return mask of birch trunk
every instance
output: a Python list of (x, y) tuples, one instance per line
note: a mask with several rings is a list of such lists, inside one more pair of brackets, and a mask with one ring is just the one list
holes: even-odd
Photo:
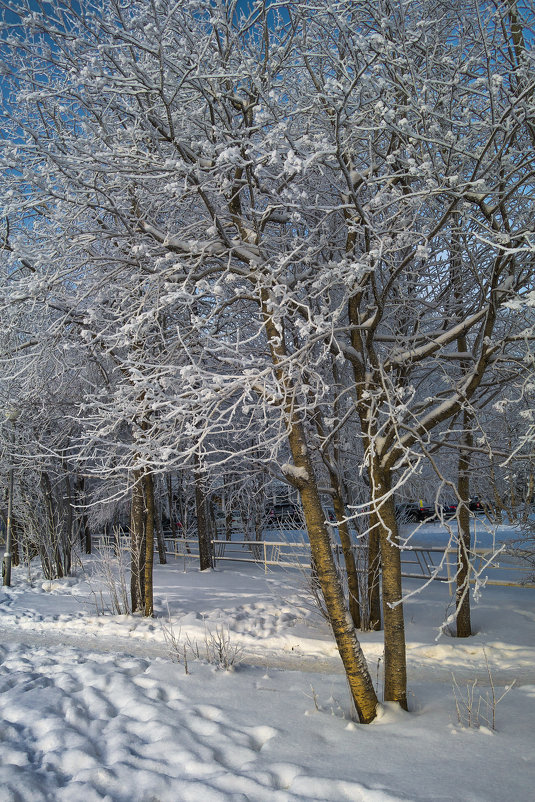
[(353, 623), (346, 605), (339, 579), (321, 504), (315, 476), (306, 441), (303, 425), (297, 418), (294, 411), (292, 382), (280, 364), (285, 362), (286, 352), (283, 333), (276, 326), (269, 312), (267, 290), (261, 290), (261, 305), (264, 324), (278, 381), (284, 392), (283, 408), (286, 420), (290, 450), (299, 478), (294, 483), (300, 493), (311, 550), (311, 558), (317, 574), (332, 631), (343, 663), (351, 694), (359, 719), (363, 723), (369, 723), (375, 718), (378, 701), (373, 684)]
[(373, 487), (377, 497), (377, 516), (382, 574), (382, 590), (384, 633), (384, 700), (398, 702), (403, 709), (407, 709), (406, 679), (406, 651), (402, 597), (401, 564), (394, 499), (391, 493), (391, 482), (389, 474), (382, 471), (377, 465), (373, 465)]
[(290, 426), (289, 435), (291, 453), (296, 467), (302, 468), (307, 478), (298, 483), (311, 550), (312, 559), (324, 600), (330, 623), (345, 670), (351, 694), (361, 723), (370, 723), (376, 716), (377, 699), (372, 680), (350, 615), (345, 603), (344, 595), (340, 583), (320, 500), (312, 464), (308, 454), (303, 428), (300, 423), (293, 421)]

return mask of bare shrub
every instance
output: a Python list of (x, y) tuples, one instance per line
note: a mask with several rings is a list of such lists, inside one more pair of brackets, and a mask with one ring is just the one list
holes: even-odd
[(132, 613), (129, 595), (128, 565), (128, 552), (122, 547), (121, 538), (118, 531), (114, 531), (112, 537), (103, 538), (95, 551), (95, 557), (91, 566), (91, 573), (88, 579), (94, 604), (98, 615), (124, 615)]
[(201, 648), (198, 641), (193, 639), (186, 635), (183, 641), (181, 637), (181, 630), (176, 631), (169, 615), (166, 623), (161, 623), (162, 631), (169, 655), (174, 662), (183, 663), (186, 675), (189, 673), (188, 662), (188, 654), (195, 660), (204, 660), (222, 670), (231, 671), (238, 665), (241, 660), (243, 651), (242, 647), (232, 643), (229, 627), (216, 626), (215, 630), (209, 629), (205, 623), (204, 641)]
[(179, 629), (178, 634), (175, 630), (168, 611), (168, 618), (167, 623), (161, 622), (162, 631), (170, 659), (174, 662), (183, 664), (184, 668), (185, 674), (189, 674), (188, 658), (187, 651), (187, 644), (182, 642), (180, 638), (181, 630)]
[(206, 658), (208, 662), (225, 671), (232, 671), (241, 660), (243, 651), (242, 647), (232, 643), (229, 628), (225, 628), (221, 625), (212, 630), (205, 628), (205, 640)]
[(472, 728), (477, 729), (483, 726), (488, 727), (491, 731), (496, 731), (496, 709), (499, 702), (507, 695), (514, 685), (515, 681), (508, 685), (500, 695), (497, 694), (491, 671), (485, 650), (484, 654), (489, 684), (489, 689), (480, 689), (477, 677), (466, 685), (464, 689), (460, 687), (453, 673), (452, 674), (453, 691), (458, 723), (464, 728)]

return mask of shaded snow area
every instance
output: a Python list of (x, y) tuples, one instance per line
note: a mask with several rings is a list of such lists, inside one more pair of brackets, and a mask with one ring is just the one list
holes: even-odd
[[(391, 802), (397, 800), (498, 802), (532, 800), (535, 783), (535, 590), (488, 587), (473, 609), (475, 636), (463, 642), (437, 632), (451, 605), (447, 585), (434, 583), (405, 603), (411, 713), (383, 704), (377, 721), (366, 727), (352, 720), (346, 684), (332, 639), (306, 588), (301, 572), (230, 563), (201, 574), (192, 563), (174, 562), (155, 568), (156, 619), (95, 613), (107, 594), (98, 592), (98, 577), (91, 576), (92, 556), (68, 580), (45, 582), (36, 569), (14, 569), (12, 588), (0, 592), (0, 708), (0, 799), (4, 802), (208, 802), (280, 802), (322, 800), (326, 802)], [(380, 689), (382, 677), (382, 634), (364, 633), (361, 641), (375, 682)], [(497, 699), (514, 680), (514, 686), (495, 707), (495, 731), (490, 726), (491, 689), (487, 661)], [(472, 726), (461, 704), (473, 693)], [(452, 674), (455, 678), (461, 722), (457, 712)], [(220, 663), (235, 663), (231, 672)]]

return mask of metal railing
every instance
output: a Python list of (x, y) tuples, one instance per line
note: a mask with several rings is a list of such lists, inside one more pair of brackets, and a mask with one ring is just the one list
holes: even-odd
[[(266, 541), (213, 539), (212, 546), (214, 565), (221, 561), (255, 563), (263, 566), (266, 574), (270, 566), (304, 570), (310, 568), (310, 545), (303, 541)], [(457, 567), (457, 550), (453, 548), (414, 546), (401, 549), (402, 577), (448, 583), (451, 593), (455, 582)], [(513, 555), (487, 548), (474, 548), (470, 553), (475, 576), (483, 570), (486, 585), (525, 587), (535, 588), (535, 583), (521, 580), (522, 574), (534, 573), (532, 569), (524, 565)], [(166, 555), (175, 559), (199, 559), (198, 538), (164, 538)], [(128, 549), (129, 539), (126, 535), (116, 539), (95, 535), (94, 542), (100, 547)], [(353, 550), (357, 566), (366, 565), (366, 546), (353, 545)], [(335, 543), (334, 552), (339, 563), (343, 568), (343, 554), (341, 545)], [(504, 572), (504, 579), (499, 579), (500, 572)], [(367, 569), (358, 567), (361, 572)]]
[[(305, 569), (310, 566), (310, 546), (303, 542), (230, 540), (212, 540), (214, 564), (220, 561), (252, 562), (263, 565), (266, 574), (269, 566), (276, 566), (288, 568)], [(402, 577), (436, 581), (448, 583), (451, 589), (455, 581), (457, 569), (457, 549), (451, 548), (413, 546), (401, 550)], [(486, 585), (529, 587), (535, 587), (535, 583), (522, 581), (517, 574), (532, 573), (532, 569), (515, 562), (513, 557), (502, 551), (494, 560), (495, 550), (484, 548), (471, 549), (470, 555), (475, 574), (485, 571), (494, 572), (504, 571), (517, 575), (506, 579), (499, 579), (494, 576), (487, 577)], [(178, 558), (198, 557), (198, 543), (196, 539), (177, 539), (166, 541), (166, 554)], [(365, 547), (353, 545), (357, 566), (365, 561)], [(343, 557), (342, 548), (339, 544), (334, 546), (335, 555), (340, 564)]]

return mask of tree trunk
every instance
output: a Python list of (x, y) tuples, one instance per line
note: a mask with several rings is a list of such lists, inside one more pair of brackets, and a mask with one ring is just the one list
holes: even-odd
[(256, 542), (262, 541), (263, 537), (263, 511), (261, 505), (257, 502), (255, 506), (254, 516), (255, 538)]
[(46, 557), (43, 563), (43, 569), (50, 571), (49, 579), (63, 577), (63, 567), (58, 540), (58, 529), (57, 511), (55, 501), (49, 476), (44, 470), (41, 474), (41, 487), (44, 500), (47, 536), (45, 545)]
[[(469, 472), (470, 466), (470, 450), (460, 450), (458, 469), (458, 488), (459, 504), (457, 510), (458, 540), (458, 558), (456, 588), (456, 633), (458, 638), (463, 638), (472, 636), (471, 625), (470, 596), (469, 578), (470, 568), (470, 562), (469, 558), (471, 546), (469, 502), (470, 482)], [(470, 416), (466, 410), (463, 415), (465, 428), (463, 436), (464, 444), (470, 447), (473, 443), (472, 433), (469, 428)]]
[(154, 481), (152, 473), (144, 472), (144, 479), (145, 503), (145, 555), (144, 578), (144, 588), (145, 616), (149, 617), (153, 617), (153, 571), (154, 549)]
[(160, 564), (166, 564), (167, 562), (165, 541), (163, 536), (162, 515), (162, 511), (161, 494), (159, 497), (160, 501), (157, 505), (155, 501), (155, 523), (156, 537), (159, 559)]
[(197, 522), (197, 532), (199, 548), (200, 570), (205, 570), (212, 567), (212, 558), (210, 536), (206, 506), (206, 499), (202, 482), (200, 471), (196, 470), (194, 479), (195, 485), (195, 495)]
[[(12, 513), (11, 520), (11, 563), (12, 567), (17, 567), (20, 565), (21, 555), (21, 549), (19, 549), (19, 542), (22, 549), (23, 537), (22, 529), (16, 517)], [(6, 521), (6, 536), (7, 534), (7, 519)]]
[(20, 564), (20, 552), (19, 547), (20, 531), (20, 527), (15, 517), (12, 515), (12, 532), (11, 555), (11, 562), (13, 567), (18, 567)]
[(10, 588), (11, 584), (12, 550), (13, 538), (13, 516), (12, 512), (13, 508), (14, 482), (14, 469), (12, 464), (9, 469), (8, 490), (8, 502), (6, 519), (5, 544), (5, 550), (2, 565), (2, 584)]
[(168, 472), (165, 476), (165, 481), (167, 497), (168, 515), (169, 521), (169, 525), (172, 535), (174, 536), (178, 534), (177, 527), (174, 514), (173, 494), (172, 487), (172, 474)]
[(228, 542), (232, 540), (232, 530), (233, 514), (230, 505), (226, 507), (225, 518), (225, 537)]
[(288, 433), (288, 440), (293, 460), (301, 478), (294, 477), (294, 484), (300, 493), (311, 550), (311, 557), (323, 595), (330, 623), (344, 667), (354, 705), (361, 723), (369, 723), (375, 718), (378, 701), (363, 653), (351, 618), (347, 609), (338, 576), (319, 494), (302, 424), (296, 419), (293, 401), (294, 394), (292, 381), (282, 367), (286, 359), (286, 348), (283, 334), (275, 324), (269, 309), (269, 295), (266, 289), (261, 289), (262, 315), (277, 379), (283, 391), (283, 407)]
[(72, 559), (73, 531), (73, 508), (72, 489), (70, 477), (67, 472), (64, 477), (65, 489), (65, 493), (63, 497), (63, 504), (61, 528), (62, 536), (62, 545), (61, 549), (62, 553), (63, 571), (65, 575), (69, 574), (71, 569)]
[(379, 523), (376, 515), (373, 511), (369, 517), (369, 527), (367, 557), (368, 561), (367, 588), (368, 628), (373, 631), (379, 631), (382, 625), (381, 606), (380, 578), (381, 574), (381, 565), (379, 539)]
[(348, 611), (336, 569), (336, 565), (332, 552), (329, 535), (324, 519), (324, 513), (321, 505), (312, 463), (309, 457), (302, 425), (294, 421), (289, 432), (290, 447), (295, 465), (304, 471), (305, 478), (297, 483), (301, 498), (310, 545), (312, 559), (325, 603), (330, 623), (345, 670), (352, 697), (359, 719), (363, 723), (370, 723), (376, 717), (377, 698), (364, 656)]
[[(86, 554), (91, 554), (92, 549), (91, 534), (89, 526), (87, 513), (84, 509), (80, 516), (80, 544)], [(75, 485), (75, 492), (79, 504), (83, 505), (85, 501), (85, 481), (83, 476), (78, 476)]]
[(384, 701), (397, 701), (403, 709), (407, 710), (406, 675), (406, 651), (402, 597), (401, 564), (394, 499), (391, 493), (391, 483), (390, 476), (383, 473), (378, 466), (374, 464), (372, 487), (377, 500), (376, 505), (382, 574), (382, 589), (384, 632)]
[(144, 519), (143, 475), (141, 470), (134, 470), (133, 475), (134, 483), (132, 489), (131, 512), (131, 598), (132, 612), (144, 611), (144, 572), (145, 564)]
[(354, 625), (356, 629), (360, 629), (361, 625), (360, 594), (358, 575), (347, 522), (344, 521), (345, 515), (344, 505), (340, 495), (337, 491), (333, 498), (333, 502), (335, 513), (337, 518), (339, 535), (341, 542), (347, 576), (348, 585), (349, 611)]

